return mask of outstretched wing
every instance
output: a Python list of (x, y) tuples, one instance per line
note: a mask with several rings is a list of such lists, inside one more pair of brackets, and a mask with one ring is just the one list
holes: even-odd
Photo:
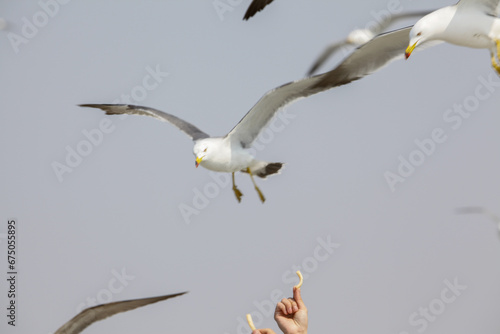
[(487, 14), (493, 15), (494, 16), (498, 16), (500, 11), (500, 0), (460, 0), (457, 4), (457, 6), (464, 7), (473, 7), (478, 8), (485, 12)]
[(345, 40), (343, 41), (334, 43), (329, 45), (317, 59), (312, 66), (308, 72), (308, 76), (309, 76), (315, 73), (318, 69), (320, 67), (325, 63), (327, 59), (331, 57), (335, 52), (345, 46), (351, 44)]
[(239, 141), (243, 147), (249, 147), (263, 129), (272, 119), (276, 112), (288, 104), (297, 100), (322, 91), (327, 90), (321, 87), (317, 88), (311, 88), (314, 84), (318, 83), (319, 78), (316, 76), (288, 83), (271, 90), (264, 95), (226, 136), (233, 141)]
[(337, 86), (343, 85), (359, 79), (376, 71), (383, 67), (392, 61), (404, 57), (404, 53), (409, 43), (409, 34), (412, 26), (382, 34), (377, 36), (365, 44), (359, 47), (339, 64), (335, 69), (320, 76), (323, 76), (316, 86), (328, 89)]
[(153, 117), (161, 121), (171, 123), (189, 136), (194, 140), (196, 140), (209, 137), (210, 136), (193, 125), (175, 116), (152, 108), (140, 106), (120, 104), (81, 104), (80, 107), (89, 107), (101, 109), (105, 111), (107, 115), (119, 115), (123, 114), (138, 115), (143, 115)]
[[(391, 15), (386, 18), (380, 22), (375, 26), (370, 29), (374, 35), (378, 35), (382, 33), (389, 26), (399, 20), (401, 20), (415, 17), (420, 18), (432, 12), (433, 11), (416, 11), (399, 14)], [(344, 45), (349, 44), (345, 40), (344, 42), (336, 43), (332, 44), (322, 53), (318, 59), (313, 65), (311, 69), (309, 70), (308, 75), (312, 75), (325, 61), (334, 53)]]
[(263, 128), (272, 118), (279, 109), (294, 101), (359, 79), (376, 71), (397, 58), (403, 58), (405, 50), (409, 42), (409, 34), (411, 27), (398, 30), (380, 35), (358, 48), (339, 65), (333, 70), (329, 72), (286, 84), (267, 92), (257, 103), (227, 135), (233, 140), (239, 140), (244, 147), (250, 146)]
[(54, 334), (76, 334), (82, 332), (87, 327), (93, 323), (114, 315), (118, 313), (125, 312), (140, 307), (151, 304), (168, 299), (183, 295), (188, 292), (180, 293), (156, 297), (147, 298), (124, 301), (109, 303), (85, 309), (58, 329)]
[(243, 19), (247, 20), (253, 16), (258, 12), (262, 10), (274, 0), (253, 0), (246, 12)]

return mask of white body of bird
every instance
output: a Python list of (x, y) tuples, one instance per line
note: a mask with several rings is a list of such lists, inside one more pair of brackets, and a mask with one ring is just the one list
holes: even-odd
[(500, 48), (500, 19), (497, 18), (498, 12), (499, 1), (483, 0), (461, 0), (457, 4), (439, 9), (425, 16), (414, 25), (410, 32), (410, 43), (405, 53), (406, 59), (410, 56), (414, 49), (426, 43), (434, 41), (441, 41), (456, 45), (472, 48), (481, 48), (488, 49), (490, 52), (492, 65), (500, 75), (500, 66), (498, 63), (498, 56)]
[(200, 165), (207, 169), (218, 172), (229, 172), (231, 173), (243, 170), (250, 166), (254, 160), (248, 149), (244, 149), (240, 144), (233, 141), (226, 137), (213, 137), (211, 138), (200, 139), (195, 142), (193, 152)]

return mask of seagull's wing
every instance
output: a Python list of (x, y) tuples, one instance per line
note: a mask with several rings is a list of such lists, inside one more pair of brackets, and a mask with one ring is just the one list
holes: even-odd
[(342, 40), (344, 41), (334, 43), (329, 45), (317, 59), (312, 66), (308, 72), (309, 76), (315, 73), (318, 69), (320, 67), (325, 63), (328, 58), (338, 50), (345, 46), (349, 45), (350, 43), (345, 40)]
[(109, 303), (85, 309), (58, 329), (54, 334), (76, 334), (82, 332), (87, 327), (93, 323), (122, 312), (125, 312), (140, 307), (151, 304), (168, 299), (183, 295), (188, 292), (180, 293), (156, 297), (147, 298), (124, 301)]
[(263, 129), (271, 120), (278, 110), (297, 100), (328, 89), (321, 87), (313, 87), (321, 80), (320, 76), (314, 76), (285, 84), (269, 91), (262, 97), (240, 121), (226, 136), (232, 140), (240, 142), (243, 147), (249, 147)]
[(268, 5), (274, 1), (272, 0), (253, 0), (246, 12), (243, 19), (247, 20), (253, 16), (258, 12), (262, 10)]
[(455, 211), (459, 214), (481, 214), (485, 215), (489, 218), (494, 222), (496, 223), (500, 223), (500, 217), (499, 217), (490, 211), (483, 207), (461, 207)]
[(332, 71), (286, 84), (267, 92), (257, 103), (227, 135), (233, 140), (238, 140), (245, 148), (250, 145), (279, 109), (296, 100), (339, 86), (352, 82), (374, 72), (395, 59), (404, 57), (404, 53), (409, 43), (409, 33), (412, 27), (408, 27), (378, 36), (357, 49)]
[[(432, 12), (433, 11), (413, 11), (399, 14), (391, 15), (382, 21), (376, 26), (371, 29), (372, 33), (375, 35), (381, 34), (389, 26), (397, 21), (406, 19), (416, 17), (420, 18)], [(322, 53), (318, 59), (314, 64), (311, 69), (308, 73), (310, 75), (314, 73), (331, 55), (341, 47), (349, 43), (344, 40), (343, 44), (337, 43), (331, 45)]]
[(152, 108), (140, 106), (121, 104), (81, 104), (80, 107), (89, 107), (101, 109), (105, 111), (107, 115), (119, 115), (123, 114), (138, 115), (143, 115), (153, 117), (161, 121), (171, 123), (189, 136), (194, 140), (210, 137), (205, 133), (193, 125), (175, 116)]
[(406, 12), (399, 14), (390, 15), (387, 19), (383, 20), (372, 30), (374, 34), (379, 34), (383, 32), (385, 30), (391, 25), (398, 21), (406, 19), (415, 18), (420, 18), (433, 12), (433, 10), (429, 10), (431, 11), (416, 11)]
[(457, 6), (466, 7), (472, 7), (479, 8), (485, 12), (487, 14), (493, 15), (494, 16), (498, 16), (500, 11), (500, 0), (460, 0), (457, 4)]
[[(380, 69), (392, 61), (397, 59), (404, 58), (404, 54), (409, 42), (409, 34), (412, 26), (378, 35), (365, 44), (359, 47), (346, 58), (333, 70), (322, 75), (320, 80), (314, 88), (322, 88), (326, 89), (346, 84), (370, 74)], [(421, 45), (415, 50), (421, 50), (427, 47), (441, 43), (432, 41)]]

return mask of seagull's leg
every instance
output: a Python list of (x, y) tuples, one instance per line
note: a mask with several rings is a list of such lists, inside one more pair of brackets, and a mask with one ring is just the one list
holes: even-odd
[(492, 65), (499, 75), (500, 75), (500, 65), (499, 65), (497, 60), (500, 54), (500, 40), (495, 39), (496, 47), (497, 51), (496, 56), (494, 52), (491, 52), (491, 59)]
[(265, 198), (258, 186), (256, 184), (254, 180), (253, 175), (249, 167), (247, 167), (247, 171), (250, 176), (255, 188), (259, 195), (260, 199), (262, 202), (263, 203), (265, 202)]
[(238, 201), (239, 202), (241, 202), (241, 198), (243, 195), (237, 187), (236, 188), (235, 181), (235, 174), (233, 171), (232, 176), (233, 188), (232, 188), (235, 194)]

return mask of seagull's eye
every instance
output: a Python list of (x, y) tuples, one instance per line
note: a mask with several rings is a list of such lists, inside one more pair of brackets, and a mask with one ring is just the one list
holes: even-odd
[(206, 148), (202, 151), (205, 152), (207, 151), (207, 148)]
[(421, 36), (422, 33), (420, 31), (419, 34), (418, 32), (416, 36)]

